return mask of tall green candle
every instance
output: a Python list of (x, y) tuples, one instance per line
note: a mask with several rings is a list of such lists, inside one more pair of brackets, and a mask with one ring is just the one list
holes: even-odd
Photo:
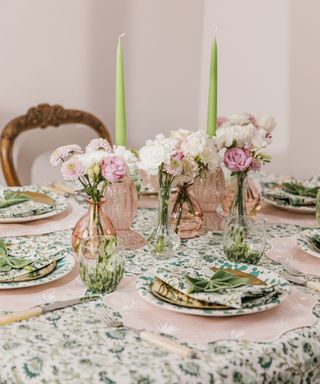
[(207, 132), (210, 137), (214, 136), (216, 132), (217, 110), (217, 42), (215, 36), (212, 45), (211, 52), (210, 75), (208, 105), (207, 128)]
[(118, 41), (116, 61), (116, 89), (115, 112), (115, 141), (116, 145), (121, 145), (126, 146), (126, 123), (125, 100), (124, 75), (123, 64), (123, 59), (121, 43), (121, 37), (125, 35), (123, 34), (119, 36)]

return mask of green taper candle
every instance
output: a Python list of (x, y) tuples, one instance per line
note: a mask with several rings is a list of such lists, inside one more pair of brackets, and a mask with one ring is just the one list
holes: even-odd
[(117, 53), (116, 62), (116, 89), (115, 112), (115, 141), (116, 145), (121, 145), (126, 146), (126, 123), (125, 100), (124, 75), (123, 64), (123, 60), (121, 44), (121, 38), (126, 34), (121, 34), (118, 39)]
[(214, 136), (216, 132), (217, 110), (217, 42), (215, 36), (212, 45), (211, 53), (210, 76), (209, 88), (208, 105), (207, 128), (207, 132), (210, 137)]

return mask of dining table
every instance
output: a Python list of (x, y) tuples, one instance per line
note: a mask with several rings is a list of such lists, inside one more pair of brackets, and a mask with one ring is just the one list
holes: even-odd
[[(138, 277), (151, 271), (158, 266), (173, 268), (183, 265), (196, 266), (212, 261), (225, 259), (222, 244), (222, 234), (218, 232), (204, 231), (193, 238), (182, 240), (179, 248), (171, 259), (160, 260), (151, 255), (146, 245), (138, 249), (126, 251), (125, 275), (117, 289), (112, 293), (100, 296), (95, 300), (51, 312), (25, 320), (0, 326), (0, 384), (51, 383), (133, 383), (140, 384), (167, 383), (320, 383), (320, 292), (303, 286), (292, 284), (289, 297), (276, 307), (264, 312), (232, 317), (205, 317), (170, 311), (143, 300), (136, 287)], [(305, 271), (320, 276), (320, 259), (306, 254), (296, 246), (296, 237), (301, 231), (318, 226), (314, 214), (295, 213), (263, 203), (257, 217), (265, 219), (267, 243), (265, 252), (258, 265), (282, 276), (284, 269), (277, 259), (277, 252), (286, 255), (301, 264)], [(76, 264), (71, 272), (59, 279), (44, 284), (21, 288), (0, 290), (0, 311), (2, 315), (46, 303), (75, 298), (85, 295), (86, 289), (80, 277)], [(72, 226), (77, 218), (77, 202), (70, 196), (70, 203), (73, 209), (66, 225), (59, 226), (59, 219), (47, 219), (30, 227), (29, 238), (56, 241), (69, 246), (71, 239)], [(156, 196), (141, 196), (133, 228), (147, 238), (157, 219)], [(182, 357), (173, 351), (169, 351), (139, 337), (138, 329), (145, 329), (153, 333), (163, 335), (194, 350), (197, 356)], [(102, 310), (111, 312), (122, 318), (124, 327), (110, 327), (101, 316)], [(8, 235), (15, 224), (0, 224), (0, 236)]]

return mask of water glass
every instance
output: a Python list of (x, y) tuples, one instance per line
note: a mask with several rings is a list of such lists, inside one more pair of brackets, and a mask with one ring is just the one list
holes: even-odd
[(80, 239), (79, 246), (77, 249), (77, 255), (78, 259), (80, 276), (83, 282), (92, 292), (99, 293), (109, 293), (114, 291), (120, 283), (124, 273), (125, 259), (125, 255), (123, 243), (116, 236), (106, 236), (102, 235), (84, 239)]
[(223, 239), (223, 249), (225, 254), (230, 261), (241, 262), (251, 264), (257, 264), (262, 256), (264, 252), (266, 244), (266, 225), (264, 219), (257, 219), (249, 218), (236, 215), (238, 216), (232, 216), (227, 219)]

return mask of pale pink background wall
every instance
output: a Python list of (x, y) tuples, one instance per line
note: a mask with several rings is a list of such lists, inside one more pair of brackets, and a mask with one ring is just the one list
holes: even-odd
[[(208, 76), (211, 40), (217, 26), (219, 49), (219, 112), (223, 114), (245, 111), (254, 113), (269, 112), (279, 121), (271, 151), (274, 159), (268, 171), (307, 177), (320, 172), (319, 157), (320, 130), (318, 120), (320, 80), (320, 56), (318, 48), (320, 1), (313, 0), (193, 0), (0, 0), (0, 129), (12, 118), (25, 112), (27, 108), (41, 102), (59, 103), (67, 107), (78, 108), (90, 111), (102, 119), (113, 133), (115, 52), (117, 36), (124, 31), (128, 34), (123, 41), (126, 80), (127, 118), (129, 144), (138, 149), (146, 139), (161, 131), (179, 128), (197, 129), (205, 127), (206, 119)], [(73, 141), (75, 130), (53, 130), (36, 133), (20, 138), (16, 157), (23, 182), (44, 180), (57, 177), (47, 164), (47, 154), (40, 156), (41, 152), (50, 152), (56, 146)], [(92, 133), (82, 128), (76, 142), (85, 143)], [(33, 157), (40, 155), (31, 168)]]

